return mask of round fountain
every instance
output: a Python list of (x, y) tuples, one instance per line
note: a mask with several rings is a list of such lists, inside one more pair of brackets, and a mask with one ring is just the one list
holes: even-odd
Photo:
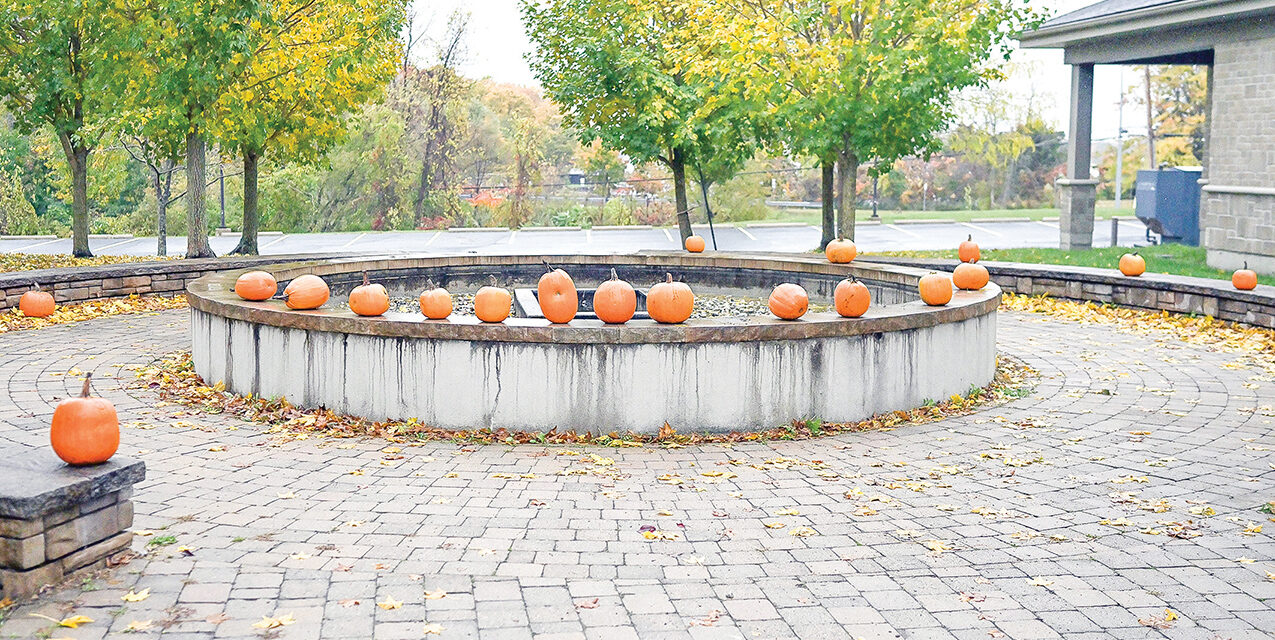
[(837, 422), (859, 420), (881, 412), (912, 408), (990, 383), (994, 375), (996, 316), (1001, 291), (992, 283), (979, 292), (958, 291), (949, 306), (931, 307), (919, 301), (916, 284), (925, 271), (873, 263), (832, 264), (817, 256), (641, 253), (632, 255), (552, 256), (547, 261), (569, 272), (579, 288), (591, 288), (609, 277), (612, 267), (636, 287), (644, 288), (671, 274), (689, 284), (697, 295), (765, 298), (776, 284), (793, 281), (808, 290), (812, 304), (830, 304), (836, 283), (851, 275), (868, 285), (874, 303), (863, 318), (843, 318), (831, 311), (810, 313), (795, 322), (767, 316), (716, 316), (665, 326), (644, 318), (613, 326), (585, 316), (557, 326), (534, 314), (534, 295), (518, 290), (518, 315), (498, 324), (482, 323), (470, 314), (429, 321), (418, 313), (394, 312), (372, 318), (355, 316), (345, 305), (346, 295), (367, 273), (394, 295), (415, 297), (430, 280), (457, 294), (475, 292), (493, 276), (506, 288), (531, 290), (544, 270), (541, 256), (454, 256), (327, 260), (279, 265), (271, 269), (283, 288), (290, 279), (310, 272), (322, 276), (332, 288), (332, 300), (314, 312), (289, 310), (279, 301), (247, 302), (232, 293), (238, 272), (213, 273), (191, 283), (193, 358), (197, 373), (209, 383), (224, 382), (226, 389), (376, 419), (410, 419), (443, 428), (655, 433), (666, 421), (681, 432), (754, 430), (808, 417)]

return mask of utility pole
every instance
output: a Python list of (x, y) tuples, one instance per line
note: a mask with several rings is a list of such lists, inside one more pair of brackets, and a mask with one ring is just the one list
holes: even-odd
[(1115, 193), (1115, 207), (1118, 211), (1121, 208), (1123, 183), (1122, 179), (1123, 137), (1124, 132), (1123, 123), (1123, 111), (1125, 103), (1125, 88), (1123, 82), (1123, 67), (1120, 74), (1120, 97), (1118, 103), (1118, 121), (1116, 158)]
[(224, 165), (219, 162), (218, 170), (220, 208), (220, 221), (219, 228), (223, 229), (226, 228), (225, 213), (225, 197), (224, 174)]
[(1152, 92), (1152, 79), (1149, 65), (1144, 67), (1147, 130), (1149, 169), (1153, 170), (1157, 170), (1155, 143), (1155, 136), (1153, 115)]

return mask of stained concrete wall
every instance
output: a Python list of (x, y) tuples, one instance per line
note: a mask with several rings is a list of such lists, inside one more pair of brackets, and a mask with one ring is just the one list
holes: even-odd
[(285, 397), (295, 404), (380, 419), (416, 417), (427, 424), (449, 428), (503, 427), (508, 429), (655, 432), (666, 420), (681, 432), (724, 431), (773, 427), (797, 418), (817, 417), (827, 421), (855, 421), (884, 411), (908, 409), (989, 383), (995, 373), (995, 313), (937, 326), (862, 335), (778, 341), (625, 344), (570, 344), (466, 341), (359, 335), (279, 327), (234, 320), (192, 309), (192, 333), (195, 370), (209, 383), (224, 381), (228, 390), (268, 397)]

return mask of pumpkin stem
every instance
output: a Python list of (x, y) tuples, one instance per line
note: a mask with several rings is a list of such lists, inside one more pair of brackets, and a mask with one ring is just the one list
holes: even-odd
[(370, 284), (369, 278), (367, 273), (365, 270), (363, 273), (363, 285), (365, 286)]
[(972, 234), (968, 234), (967, 237), (967, 241), (972, 241)]
[(90, 398), (90, 387), (92, 374), (89, 372), (85, 374), (84, 381), (80, 397), (85, 398)]
[(547, 273), (550, 273), (554, 271), (554, 267), (547, 262), (547, 260), (542, 259), (542, 263), (544, 264)]
[(673, 282), (673, 278), (671, 274), (671, 273), (666, 272), (666, 282), (671, 283)]
[(610, 280), (615, 281), (613, 280), (618, 280), (618, 275), (615, 268), (611, 268), (610, 273)]
[(489, 275), (489, 279), (492, 287), (498, 287), (499, 285), (497, 280), (495, 276), (490, 274)]
[(1247, 261), (1244, 261), (1243, 264), (1243, 269), (1246, 270), (1248, 269)]

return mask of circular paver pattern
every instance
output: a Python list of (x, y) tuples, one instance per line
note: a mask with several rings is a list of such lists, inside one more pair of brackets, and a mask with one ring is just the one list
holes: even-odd
[[(998, 346), (1041, 372), (1033, 394), (1008, 404), (936, 423), (803, 441), (679, 448), (513, 447), (430, 443), (413, 447), (376, 440), (278, 440), (254, 424), (163, 406), (146, 389), (130, 388), (130, 367), (189, 345), (187, 312), (126, 316), (6, 335), (0, 354), (0, 442), (43, 446), (52, 407), (78, 384), (70, 369), (93, 372), (97, 390), (117, 403), (124, 424), (121, 453), (146, 460), (149, 478), (135, 489), (136, 528), (156, 532), (134, 540), (137, 552), (161, 535), (177, 539), (89, 583), (66, 586), (9, 609), (0, 636), (33, 637), (51, 623), (33, 615), (87, 615), (96, 621), (76, 629), (57, 629), (52, 637), (101, 638), (141, 621), (168, 637), (197, 638), (634, 638), (1264, 638), (1275, 627), (1274, 526), (1256, 507), (1275, 496), (1272, 362), (1043, 316), (1002, 312)], [(268, 632), (251, 626), (266, 615), (296, 621)], [(129, 589), (151, 594), (139, 603), (120, 600)]]

